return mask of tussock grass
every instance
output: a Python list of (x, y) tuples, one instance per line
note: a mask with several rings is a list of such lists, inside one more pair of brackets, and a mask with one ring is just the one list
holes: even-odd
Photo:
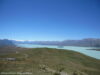
[[(82, 75), (99, 75), (100, 73), (100, 60), (95, 59), (91, 57), (87, 56), (77, 52), (73, 51), (60, 49), (48, 48), (34, 48), (28, 49), (28, 48), (23, 50), (19, 50), (18, 48), (19, 52), (17, 53), (13, 53), (4, 55), (0, 55), (0, 58), (3, 58), (10, 57), (8, 58), (12, 57), (17, 59), (14, 61), (0, 60), (0, 72), (30, 72), (34, 75), (54, 75), (53, 73), (44, 71), (42, 70), (41, 69), (40, 65), (44, 65), (54, 70), (59, 71), (63, 68), (63, 71), (68, 73), (68, 75), (75, 75), (73, 74)], [(15, 49), (17, 50), (17, 48)]]

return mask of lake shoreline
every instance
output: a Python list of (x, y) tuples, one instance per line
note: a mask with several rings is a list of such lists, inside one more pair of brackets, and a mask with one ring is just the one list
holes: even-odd
[(100, 51), (100, 49), (88, 49), (86, 50), (91, 50)]
[[(65, 46), (61, 47), (57, 46), (45, 45), (39, 45), (25, 44), (17, 44), (18, 47), (29, 48), (50, 48), (63, 49), (76, 51), (84, 54), (92, 57), (98, 59), (100, 59), (100, 53), (99, 52), (95, 50), (90, 50), (93, 49), (100, 49), (97, 47), (83, 47), (69, 46)], [(89, 50), (86, 49), (91, 49)]]

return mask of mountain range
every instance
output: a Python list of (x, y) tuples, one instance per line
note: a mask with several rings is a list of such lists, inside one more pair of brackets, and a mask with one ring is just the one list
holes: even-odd
[(71, 40), (57, 41), (22, 41), (12, 40), (4, 39), (0, 39), (0, 44), (1, 48), (3, 46), (15, 46), (15, 44), (32, 44), (45, 45), (51, 45), (64, 46), (76, 46), (89, 47), (100, 47), (100, 39), (92, 38), (85, 38), (87, 39), (77, 40)]
[(0, 39), (0, 47), (9, 46), (15, 46), (15, 43), (14, 45), (13, 41), (6, 39)]
[(20, 41), (10, 40), (13, 41), (14, 43), (21, 44), (32, 44), (45, 45), (52, 45), (65, 46), (76, 46), (89, 47), (100, 47), (100, 39), (94, 38), (84, 38), (86, 39), (78, 40), (71, 40), (57, 41)]

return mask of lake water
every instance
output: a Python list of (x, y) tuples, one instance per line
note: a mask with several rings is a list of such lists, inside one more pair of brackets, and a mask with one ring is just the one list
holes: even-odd
[[(66, 49), (76, 51), (84, 54), (95, 58), (98, 59), (100, 59), (100, 51), (91, 50), (94, 49), (100, 49), (100, 48), (94, 47), (83, 47), (69, 46), (64, 46), (61, 48), (57, 46), (47, 45), (40, 45), (26, 44), (16, 44), (20, 47), (31, 48), (45, 48), (43, 47), (51, 48), (64, 49)], [(88, 49), (90, 50), (87, 50)]]

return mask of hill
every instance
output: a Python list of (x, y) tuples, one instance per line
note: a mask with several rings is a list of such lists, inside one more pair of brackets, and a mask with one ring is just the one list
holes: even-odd
[[(6, 73), (10, 72), (17, 73), (29, 73), (26, 75), (99, 75), (100, 73), (100, 60), (95, 59), (90, 57), (77, 52), (72, 51), (68, 50), (59, 49), (47, 48), (36, 48), (30, 49), (26, 48), (26, 49), (21, 48), (16, 48), (16, 50), (18, 49), (18, 52), (2, 55), (0, 55), (0, 58), (3, 58), (1, 59), (0, 60), (0, 72), (3, 73), (1, 72), (6, 72)], [(19, 75), (21, 74), (16, 74)]]
[(76, 46), (89, 47), (100, 47), (100, 39), (92, 38), (84, 38), (86, 39), (78, 40), (71, 40), (57, 41), (16, 41), (12, 40), (16, 43), (25, 44), (33, 44), (46, 45), (56, 45), (60, 46), (58, 45), (65, 46)]
[(11, 40), (5, 39), (0, 39), (0, 47), (11, 46), (15, 46), (15, 45)]

